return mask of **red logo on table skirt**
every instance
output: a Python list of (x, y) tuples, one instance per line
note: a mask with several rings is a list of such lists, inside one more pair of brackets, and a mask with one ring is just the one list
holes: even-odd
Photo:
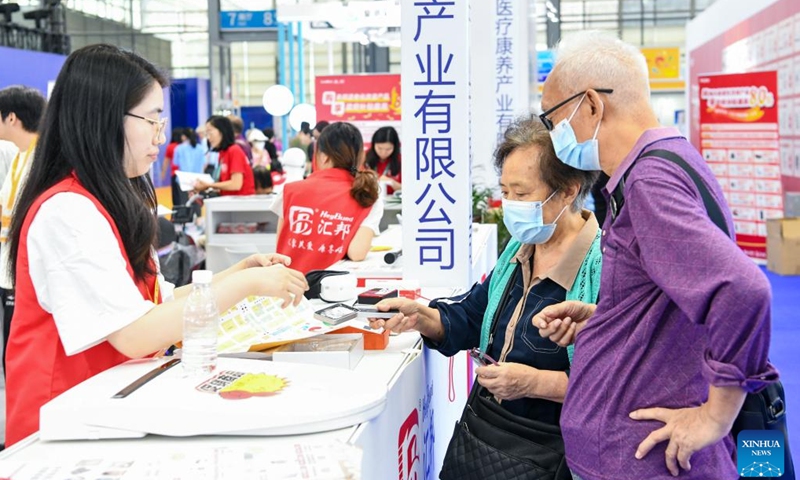
[(399, 480), (417, 480), (419, 476), (415, 469), (420, 463), (419, 443), (418, 443), (420, 427), (418, 410), (415, 408), (400, 427), (398, 438), (398, 460)]

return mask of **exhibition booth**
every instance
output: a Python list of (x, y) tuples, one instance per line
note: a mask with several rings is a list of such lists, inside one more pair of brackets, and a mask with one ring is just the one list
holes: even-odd
[[(491, 154), (514, 118), (538, 109), (540, 87), (553, 63), (552, 51), (538, 57), (526, 25), (513, 19), (528, 17), (528, 1), (495, 8), (492, 2), (449, 2), (447, 15), (434, 15), (421, 8), (397, 8), (401, 49), (400, 73), (320, 74), (311, 79), (313, 96), (303, 89), (303, 27), (307, 15), (298, 7), (250, 13), (247, 21), (219, 19), (210, 50), (268, 29), (280, 44), (280, 83), (264, 90), (263, 105), (219, 109), (226, 72), (212, 71), (212, 78), (177, 78), (165, 93), (166, 131), (177, 125), (201, 127), (212, 113), (239, 113), (247, 131), (274, 128), (283, 144), (280, 153), (289, 182), (304, 180), (308, 152), (288, 145), (303, 123), (349, 122), (361, 132), (366, 150), (375, 131), (388, 125), (401, 134), (403, 190), (391, 193), (385, 179), (381, 186), (383, 217), (365, 260), (341, 260), (325, 269), (342, 273), (319, 283), (322, 293), (284, 311), (275, 299), (250, 297), (220, 315), (217, 369), (201, 378), (186, 378), (171, 354), (133, 360), (96, 375), (49, 402), (40, 411), (40, 431), (0, 452), (0, 479), (121, 478), (294, 478), (437, 479), (447, 446), (473, 385), (477, 363), (463, 351), (450, 358), (426, 347), (416, 331), (397, 334), (371, 329), (364, 315), (341, 322), (325, 321), (319, 313), (335, 304), (353, 304), (359, 295), (375, 288), (424, 303), (462, 293), (491, 274), (506, 243), (495, 223), (479, 223), (498, 181)], [(784, 219), (800, 216), (800, 3), (795, 0), (740, 1), (721, 0), (686, 25), (687, 44), (643, 48), (660, 119), (671, 118), (703, 155), (721, 184), (735, 221), (736, 242), (754, 261), (780, 274), (800, 275), (800, 231)], [(205, 269), (218, 273), (250, 255), (276, 252), (280, 219), (273, 209), (285, 184), (271, 194), (204, 198), (202, 218), (176, 222), (170, 192), (171, 176), (164, 146), (150, 174), (167, 217), (171, 215), (179, 237), (201, 252), (189, 269), (204, 261)], [(2, 62), (41, 64), (33, 76), (0, 69), (0, 87), (20, 82), (48, 92), (66, 56), (0, 48)], [(249, 18), (271, 12), (273, 23)]]

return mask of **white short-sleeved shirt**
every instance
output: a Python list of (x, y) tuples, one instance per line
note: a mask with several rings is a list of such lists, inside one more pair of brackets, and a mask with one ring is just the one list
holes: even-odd
[[(0, 190), (0, 204), (4, 210), (10, 205), (12, 211), (7, 212), (3, 212), (4, 217), (12, 215), (14, 206), (29, 173), (34, 151), (31, 151), (23, 168), (20, 174), (14, 200), (10, 199), (13, 181), (12, 175), (9, 175), (12, 164), (18, 153), (17, 146), (10, 142), (0, 141), (0, 163), (4, 163), (8, 157), (8, 161)], [(12, 286), (9, 269), (10, 262), (9, 251), (6, 241), (0, 241), (0, 283), (0, 287), (11, 290)], [(27, 152), (20, 152), (21, 157), (19, 161), (24, 161)], [(2, 235), (6, 235), (7, 231), (4, 228)]]
[[(155, 306), (153, 302), (144, 299), (131, 276), (127, 272), (126, 263), (110, 224), (88, 197), (75, 193), (59, 193), (44, 202), (30, 225), (27, 240), (30, 275), (39, 304), (45, 311), (53, 315), (66, 355), (77, 354), (100, 343), (113, 333), (129, 325), (144, 315)], [(159, 286), (163, 299), (171, 298), (174, 285), (164, 281), (159, 272)]]
[[(367, 216), (358, 228), (368, 228), (372, 230), (376, 236), (380, 235), (380, 222), (382, 218), (384, 210), (384, 201), (380, 196), (372, 206)], [(284, 201), (283, 192), (278, 192), (270, 209), (270, 210), (278, 215), (279, 219), (283, 217), (283, 207)]]
[(0, 139), (0, 184), (2, 184), (7, 176), (10, 166), (18, 151), (18, 149), (14, 143)]

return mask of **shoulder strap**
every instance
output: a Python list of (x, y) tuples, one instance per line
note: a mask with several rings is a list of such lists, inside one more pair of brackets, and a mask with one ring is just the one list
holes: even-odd
[[(694, 183), (700, 194), (709, 217), (715, 225), (723, 231), (726, 235), (730, 237), (730, 233), (727, 226), (724, 215), (700, 176), (683, 158), (673, 152), (666, 150), (658, 149), (643, 153), (637, 158), (648, 157), (657, 157), (671, 162), (682, 168), (690, 177)], [(610, 197), (612, 221), (616, 218), (624, 204), (624, 189), (626, 181), (635, 164), (635, 161), (624, 175)]]
[(496, 313), (502, 310), (505, 304), (508, 287), (515, 272), (517, 264), (512, 262), (522, 244), (518, 241), (512, 238), (509, 242), (500, 256), (494, 268), (489, 282), (487, 307), (482, 321), (480, 343), (479, 345), (482, 352), (486, 352), (490, 342), (494, 328)]

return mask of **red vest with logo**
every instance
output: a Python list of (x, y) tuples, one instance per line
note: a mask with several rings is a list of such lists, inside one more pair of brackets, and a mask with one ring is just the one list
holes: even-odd
[(328, 268), (334, 263), (344, 258), (348, 248), (358, 229), (369, 213), (371, 207), (362, 207), (349, 195), (355, 178), (346, 170), (338, 168), (329, 168), (317, 171), (302, 181), (285, 184), (283, 192), (283, 226), (277, 242), (277, 252), (292, 257), (291, 268), (306, 273), (311, 270)]
[(39, 409), (50, 400), (92, 376), (129, 360), (106, 341), (72, 356), (66, 356), (52, 315), (43, 310), (38, 301), (29, 272), (29, 260), (27, 246), (28, 231), (33, 220), (44, 202), (58, 193), (68, 192), (80, 194), (90, 199), (109, 223), (116, 237), (128, 271), (145, 299), (152, 299), (158, 304), (160, 300), (155, 289), (156, 276), (149, 277), (145, 283), (136, 280), (118, 230), (112, 218), (98, 200), (85, 189), (74, 176), (70, 176), (45, 191), (32, 205), (25, 218), (21, 232), (16, 273), (16, 305), (7, 348), (6, 379), (6, 446), (16, 443), (39, 429)]

